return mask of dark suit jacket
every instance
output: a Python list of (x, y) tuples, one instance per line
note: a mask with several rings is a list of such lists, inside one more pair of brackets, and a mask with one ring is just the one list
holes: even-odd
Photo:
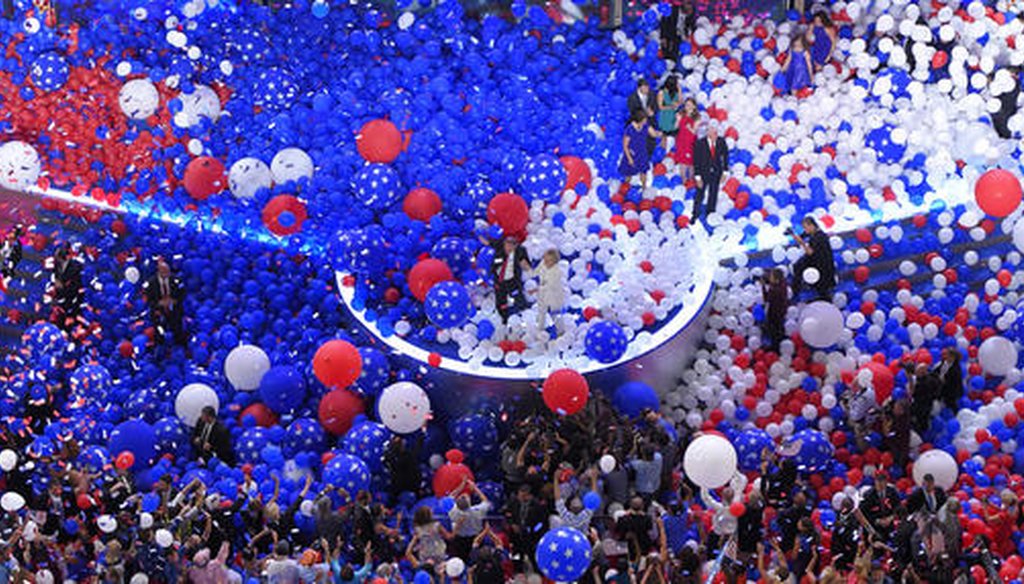
[(717, 178), (721, 176), (728, 167), (728, 147), (724, 138), (718, 137), (716, 143), (714, 156), (711, 155), (710, 148), (706, 137), (697, 140), (694, 145), (694, 168), (695, 174), (704, 178)]
[[(926, 501), (924, 489), (917, 487), (906, 500), (906, 506), (908, 514), (911, 514), (926, 507)], [(937, 488), (934, 491), (936, 504), (933, 512), (937, 512), (945, 504), (947, 497), (946, 493)]]
[(198, 457), (208, 458), (214, 455), (226, 464), (230, 466), (235, 463), (235, 457), (231, 442), (230, 433), (224, 424), (217, 420), (212, 423), (212, 428), (205, 441), (210, 444), (210, 451), (203, 449), (203, 439), (207, 425), (204, 421), (200, 420), (192, 432), (192, 443)]
[(654, 111), (655, 97), (655, 91), (649, 91), (646, 103), (641, 99), (636, 89), (628, 96), (627, 104), (630, 117), (631, 120), (634, 112), (638, 110), (643, 112), (646, 117), (648, 109)]
[[(154, 275), (143, 284), (142, 292), (151, 311), (156, 311), (160, 309), (159, 302), (161, 299), (161, 293), (159, 279), (159, 275)], [(168, 277), (169, 296), (174, 300), (173, 311), (180, 311), (185, 294), (185, 290), (183, 285), (179, 278), (172, 275)]]
[(67, 261), (63, 268), (55, 259), (54, 270), (54, 279), (61, 284), (61, 288), (57, 293), (55, 299), (61, 303), (75, 303), (80, 299), (83, 292), (82, 275), (83, 265), (78, 261), (72, 259)]
[[(501, 281), (500, 272), (504, 263), (506, 258), (506, 254), (503, 241), (500, 240), (492, 245), (495, 253), (490, 270), (496, 284)], [(514, 273), (513, 282), (522, 283), (522, 261), (530, 262), (523, 245), (518, 245), (514, 252), (513, 265)]]
[(941, 383), (941, 398), (944, 400), (958, 400), (964, 394), (963, 381), (963, 376), (960, 361), (956, 360), (949, 368), (945, 376), (941, 376), (941, 361), (933, 370), (938, 377)]
[[(15, 240), (9, 249), (5, 253), (0, 264), (0, 273), (8, 277), (13, 276), (16, 266), (21, 262), (23, 250), (20, 240)], [(1, 250), (3, 245), (0, 245)]]

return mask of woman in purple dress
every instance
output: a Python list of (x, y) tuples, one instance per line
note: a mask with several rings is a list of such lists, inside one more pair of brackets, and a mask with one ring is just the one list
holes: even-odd
[(632, 118), (625, 128), (623, 136), (623, 155), (619, 165), (619, 171), (627, 183), (631, 182), (633, 176), (640, 175), (641, 185), (644, 190), (647, 186), (647, 173), (651, 166), (650, 156), (647, 148), (646, 139), (648, 135), (656, 138), (660, 136), (659, 132), (648, 124), (646, 113), (641, 110), (633, 111)]
[(808, 32), (808, 40), (810, 44), (810, 52), (815, 71), (819, 71), (831, 61), (836, 42), (836, 32), (826, 12), (816, 12), (813, 18), (812, 27)]

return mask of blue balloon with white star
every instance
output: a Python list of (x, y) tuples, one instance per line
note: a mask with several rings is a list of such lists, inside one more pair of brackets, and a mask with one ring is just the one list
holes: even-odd
[(462, 274), (472, 269), (476, 248), (475, 242), (452, 236), (446, 236), (437, 241), (431, 249), (431, 256), (445, 262), (454, 274)]
[(375, 397), (390, 383), (390, 364), (387, 357), (382, 351), (369, 347), (360, 347), (359, 352), (362, 359), (362, 370), (354, 385), (354, 389), (361, 391), (364, 395)]
[(177, 416), (168, 416), (157, 421), (153, 427), (156, 440), (156, 452), (158, 457), (168, 454), (172, 455), (177, 459), (188, 455), (190, 445), (188, 432)]
[(287, 428), (283, 444), (284, 453), (289, 457), (293, 457), (302, 452), (321, 452), (327, 445), (327, 435), (319, 422), (311, 418), (296, 418)]
[(737, 453), (739, 468), (744, 471), (754, 471), (759, 469), (762, 457), (762, 453), (765, 448), (772, 449), (774, 448), (773, 440), (767, 432), (758, 428), (752, 428), (743, 431), (737, 435), (733, 442), (733, 445)]
[(83, 447), (77, 458), (77, 462), (85, 469), (92, 472), (102, 471), (112, 463), (112, 458), (106, 449), (97, 445), (90, 445)]
[(471, 414), (457, 419), (449, 425), (449, 433), (453, 446), (466, 454), (469, 459), (486, 457), (496, 452), (498, 448), (498, 430), (492, 415)]
[(384, 230), (378, 225), (372, 225), (361, 229), (340, 231), (329, 245), (329, 252), (337, 269), (352, 271), (364, 275), (372, 274), (379, 265), (381, 255), (373, 252), (384, 247), (386, 242)]
[(877, 160), (882, 163), (889, 164), (898, 163), (903, 157), (907, 150), (907, 146), (905, 138), (898, 142), (894, 141), (893, 136), (894, 127), (889, 124), (885, 124), (870, 131), (865, 137), (865, 141), (866, 145), (875, 151)]
[(298, 87), (291, 73), (281, 68), (273, 67), (260, 73), (256, 80), (256, 86), (254, 90), (254, 104), (272, 109), (285, 109), (298, 97)]
[(395, 170), (384, 164), (371, 163), (362, 168), (353, 178), (353, 187), (359, 201), (368, 208), (375, 211), (384, 211), (396, 204), (402, 196), (402, 186), (399, 176)]
[(338, 453), (325, 465), (322, 477), (324, 483), (343, 488), (353, 497), (361, 490), (366, 490), (370, 483), (370, 472), (366, 464), (361, 458), (345, 453)]
[(539, 569), (547, 578), (559, 582), (572, 582), (578, 580), (585, 573), (591, 562), (591, 547), (586, 535), (574, 528), (568, 527), (560, 527), (549, 531), (542, 537), (536, 548), (536, 558)]
[(452, 281), (446, 281), (434, 285), (429, 291), (425, 299), (424, 304), (426, 315), (432, 323), (441, 328), (454, 328), (462, 325), (472, 316), (473, 306), (469, 293), (463, 284)]
[(520, 188), (524, 197), (528, 202), (535, 199), (550, 203), (557, 203), (565, 186), (566, 176), (565, 168), (557, 158), (549, 154), (542, 154), (533, 157), (526, 166), (520, 179)]
[(98, 364), (86, 364), (77, 368), (70, 376), (68, 380), (72, 395), (97, 399), (103, 399), (113, 382), (111, 375), (106, 368)]
[(376, 473), (384, 468), (384, 455), (392, 433), (382, 424), (375, 422), (365, 421), (356, 425), (344, 436), (341, 447), (344, 452), (362, 459), (370, 471)]
[(828, 439), (821, 431), (806, 429), (794, 434), (787, 442), (790, 448), (796, 452), (794, 456), (799, 471), (807, 473), (814, 473), (824, 469), (831, 461), (834, 455), (834, 448)]
[(592, 359), (605, 364), (615, 362), (625, 354), (628, 343), (625, 331), (619, 324), (609, 321), (602, 321), (590, 327), (585, 337), (585, 346), (586, 354)]
[(40, 54), (31, 65), (30, 73), (33, 84), (39, 89), (45, 92), (54, 91), (61, 88), (68, 79), (70, 70), (67, 61), (58, 53), (50, 51)]
[(22, 342), (29, 350), (31, 357), (39, 357), (59, 354), (67, 348), (67, 340), (63, 332), (54, 324), (47, 322), (40, 322), (31, 326), (23, 332)]
[(263, 448), (267, 446), (270, 440), (269, 430), (259, 427), (254, 427), (244, 431), (236, 443), (236, 453), (238, 461), (243, 464), (259, 464), (262, 460), (261, 455)]

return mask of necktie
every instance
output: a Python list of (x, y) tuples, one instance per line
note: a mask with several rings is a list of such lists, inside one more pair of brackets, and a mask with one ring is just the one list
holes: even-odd
[(714, 158), (715, 154), (715, 142), (709, 139), (710, 153), (712, 159)]
[(926, 492), (926, 499), (929, 511), (934, 511), (935, 509), (934, 497), (931, 492)]
[(161, 294), (163, 298), (169, 296), (168, 283), (167, 278), (161, 278)]

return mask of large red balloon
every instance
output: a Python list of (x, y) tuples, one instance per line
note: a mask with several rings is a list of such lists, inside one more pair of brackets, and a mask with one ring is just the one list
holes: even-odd
[(524, 236), (529, 217), (529, 210), (524, 198), (511, 193), (501, 193), (492, 198), (487, 208), (486, 214), (488, 222), (498, 225), (506, 236)]
[(893, 390), (895, 381), (894, 376), (889, 368), (884, 364), (873, 361), (863, 366), (861, 370), (869, 370), (873, 373), (871, 385), (874, 389), (876, 401), (880, 404), (884, 403), (891, 395)]
[(193, 159), (186, 168), (184, 176), (184, 186), (189, 195), (194, 199), (202, 201), (213, 195), (218, 193), (225, 189), (228, 181), (225, 172), (225, 167), (219, 160), (206, 156)]
[(474, 480), (474, 476), (471, 470), (462, 462), (463, 456), (461, 451), (453, 449), (446, 452), (447, 463), (437, 469), (433, 478), (432, 485), (436, 497), (456, 496), (469, 493), (469, 488), (465, 486), (462, 490), (458, 490), (464, 479)]
[(320, 424), (331, 434), (337, 436), (344, 435), (351, 428), (354, 418), (364, 412), (364, 405), (362, 399), (352, 392), (342, 389), (337, 389), (328, 393), (321, 398), (318, 410)]
[(407, 277), (408, 285), (412, 294), (422, 302), (431, 288), (438, 283), (453, 280), (453, 276), (451, 271), (444, 261), (432, 258), (428, 258), (420, 261), (408, 272)]
[(442, 210), (442, 203), (440, 197), (433, 190), (426, 188), (420, 187), (414, 189), (407, 194), (403, 202), (403, 211), (410, 219), (429, 222), (431, 218)]
[(267, 428), (274, 426), (278, 420), (277, 415), (267, 406), (263, 402), (258, 402), (252, 404), (244, 409), (239, 415), (239, 421), (244, 420), (248, 416), (252, 415), (257, 426)]
[(295, 197), (290, 195), (278, 195), (267, 202), (262, 211), (262, 221), (269, 231), (280, 237), (291, 235), (300, 231), (304, 222), (307, 218), (307, 212), (305, 204)]
[(579, 411), (586, 405), (589, 395), (589, 386), (587, 380), (579, 373), (571, 369), (559, 369), (550, 374), (543, 383), (542, 396), (545, 403), (552, 411), (564, 415), (570, 415)]
[(1019, 205), (1022, 199), (1022, 189), (1019, 179), (1012, 173), (1003, 169), (996, 168), (985, 172), (978, 180), (975, 185), (975, 198), (980, 207), (989, 215), (997, 217), (1005, 217), (1011, 214)]
[(360, 376), (362, 369), (362, 360), (357, 348), (349, 342), (342, 340), (331, 340), (321, 346), (314, 355), (313, 362), (314, 373), (318, 380), (326, 386), (332, 388), (344, 388), (349, 386)]
[(560, 161), (567, 173), (565, 190), (574, 190), (579, 183), (583, 183), (589, 191), (592, 179), (591, 170), (584, 160), (578, 157), (569, 155), (560, 157)]
[(356, 138), (357, 150), (364, 159), (373, 163), (389, 163), (395, 160), (401, 152), (403, 144), (403, 136), (396, 126), (388, 120), (382, 119), (375, 119), (364, 124)]

